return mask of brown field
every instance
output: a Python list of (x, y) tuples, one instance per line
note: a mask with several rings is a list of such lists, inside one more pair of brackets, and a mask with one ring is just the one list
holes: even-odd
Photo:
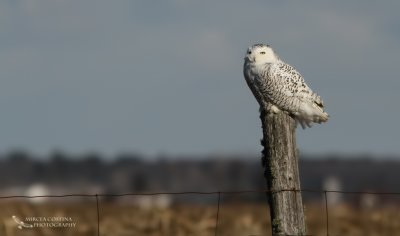
[[(164, 236), (168, 235), (175, 236), (182, 236), (191, 235), (196, 236), (215, 235), (215, 230), (217, 210), (216, 205), (176, 205), (163, 209), (144, 209), (134, 206), (121, 203), (117, 204), (102, 201), (100, 205), (100, 236), (130, 236), (135, 235)], [(24, 200), (17, 201), (1, 200), (0, 205), (0, 236), (51, 236), (55, 235), (66, 236), (97, 236), (97, 210), (95, 201), (75, 202), (63, 202), (31, 203)], [(346, 235), (357, 236), (400, 235), (400, 212), (398, 207), (388, 206), (376, 209), (361, 209), (343, 205), (329, 208), (329, 236), (342, 236)], [(268, 208), (263, 204), (237, 203), (221, 203), (220, 207), (218, 227), (218, 235), (235, 236), (255, 236), (270, 235), (270, 228)], [(39, 227), (18, 229), (15, 221), (11, 216), (16, 216), (27, 223), (25, 217), (49, 217), (60, 216), (69, 217), (77, 226), (69, 228), (59, 228)], [(306, 211), (308, 230), (309, 235), (327, 235), (326, 228), (326, 214), (324, 206), (320, 204), (306, 204)]]

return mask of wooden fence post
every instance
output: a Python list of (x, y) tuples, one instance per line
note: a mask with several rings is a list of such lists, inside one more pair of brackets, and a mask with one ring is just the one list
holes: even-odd
[(263, 151), (262, 164), (264, 168), (264, 175), (267, 181), (269, 193), (267, 194), (270, 208), (272, 231), (272, 236), (295, 235), (306, 235), (306, 227), (301, 195), (300, 186), (297, 151), (296, 145), (295, 132), (296, 127), (295, 122), (292, 118), (283, 112), (276, 114), (267, 114), (265, 107), (261, 107), (260, 112), (260, 117), (262, 122), (263, 134), (262, 144), (264, 148)]

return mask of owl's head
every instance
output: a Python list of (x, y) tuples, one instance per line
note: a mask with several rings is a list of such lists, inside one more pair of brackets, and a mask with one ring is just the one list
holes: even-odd
[(260, 64), (269, 63), (273, 63), (279, 60), (279, 58), (270, 46), (265, 44), (254, 44), (253, 46), (249, 47), (246, 53), (245, 60), (247, 60), (251, 62), (251, 63)]

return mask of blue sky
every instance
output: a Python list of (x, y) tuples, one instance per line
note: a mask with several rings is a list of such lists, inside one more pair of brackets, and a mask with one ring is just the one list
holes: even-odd
[(323, 97), (331, 119), (326, 125), (317, 125), (311, 129), (297, 131), (299, 149), (306, 153), (353, 153), (400, 154), (400, 144), (398, 136), (400, 132), (399, 88), (400, 22), (400, 1), (358, 1), (350, 2), (306, 1), (302, 2), (286, 1), (271, 3), (264, 1), (187, 1), (181, 0), (147, 1), (64, 0), (8, 0), (0, 2), (0, 107), (1, 111), (0, 134), (0, 153), (19, 147), (38, 153), (46, 153), (55, 149), (78, 153), (93, 150), (108, 154), (131, 151), (152, 155), (160, 153), (178, 154), (237, 153), (259, 153), (261, 131), (257, 104), (246, 85), (242, 75), (243, 56), (247, 47), (256, 42), (269, 43), (283, 59), (297, 68), (311, 87)]

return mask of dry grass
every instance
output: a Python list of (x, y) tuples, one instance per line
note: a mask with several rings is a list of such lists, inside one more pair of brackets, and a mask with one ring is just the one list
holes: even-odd
[[(158, 236), (185, 236), (189, 235), (198, 236), (214, 236), (217, 210), (216, 206), (186, 205), (176, 205), (166, 209), (141, 209), (135, 206), (101, 202), (100, 209), (100, 230), (102, 236), (130, 236), (135, 235)], [(54, 202), (35, 204), (24, 201), (0, 201), (0, 236), (51, 236), (55, 235), (66, 236), (97, 236), (97, 214), (95, 201), (89, 201), (77, 203), (68, 203)], [(329, 210), (329, 228), (331, 236), (342, 236), (346, 235), (357, 236), (392, 235), (399, 235), (400, 229), (400, 212), (398, 207), (386, 207), (377, 209), (362, 210), (343, 205)], [(218, 235), (236, 236), (263, 235), (270, 235), (270, 228), (268, 208), (263, 204), (223, 203), (220, 209)], [(20, 229), (12, 218), (13, 214), (21, 218), (32, 216), (67, 216), (72, 218), (77, 224), (75, 228), (57, 229), (46, 228)], [(325, 210), (323, 206), (315, 204), (307, 204), (306, 209), (307, 221), (309, 234), (316, 235), (326, 235)]]

